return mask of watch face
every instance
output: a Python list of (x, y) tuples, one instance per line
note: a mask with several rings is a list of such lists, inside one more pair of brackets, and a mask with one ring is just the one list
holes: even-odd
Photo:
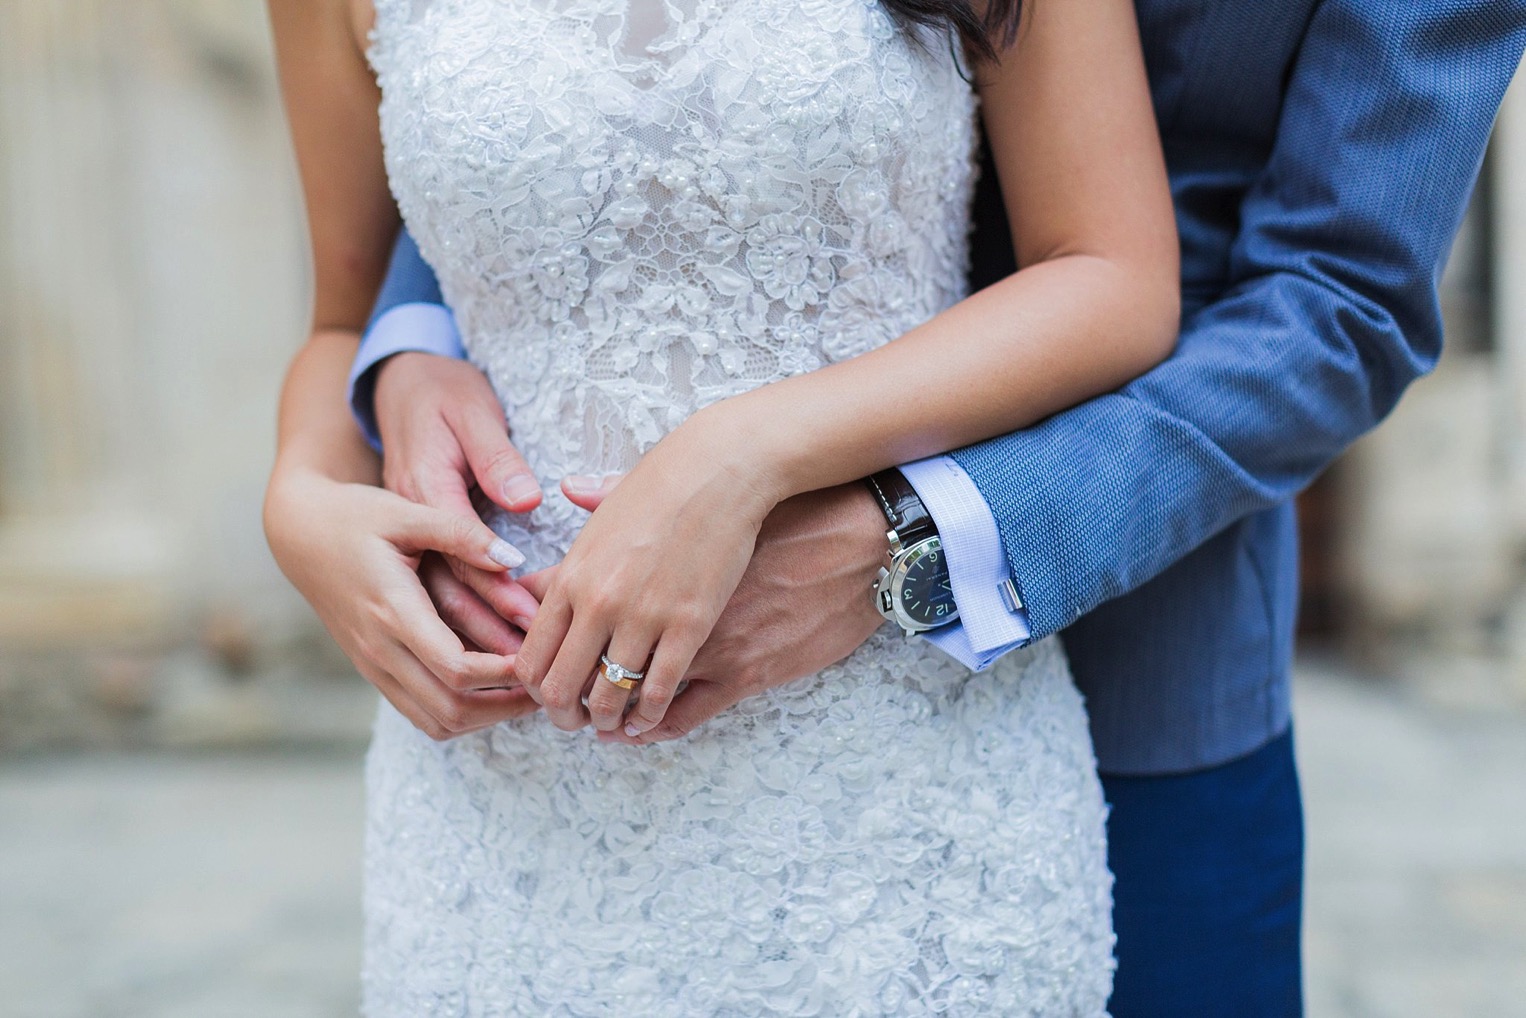
[(913, 547), (903, 561), (894, 592), (899, 613), (920, 628), (933, 628), (954, 621), (958, 615), (951, 588), (949, 573), (939, 540), (934, 536)]

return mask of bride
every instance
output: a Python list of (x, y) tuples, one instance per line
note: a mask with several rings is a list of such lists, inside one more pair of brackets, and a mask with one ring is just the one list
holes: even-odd
[[(269, 0), (283, 83), (308, 206), (316, 271), (314, 329), (288, 375), (265, 519), (276, 557), (304, 594), (345, 585), (355, 609), (330, 629), (384, 695), (368, 760), (365, 1005), (368, 1015), (1101, 1015), (1110, 991), (1112, 939), (1101, 798), (1083, 708), (1055, 640), (1042, 641), (974, 674), (924, 642), (885, 632), (816, 677), (748, 699), (683, 741), (625, 746), (656, 726), (747, 566), (761, 522), (783, 500), (1016, 429), (1133, 379), (1170, 352), (1177, 316), (1176, 236), (1130, 0), (450, 0), (277, 0)], [(532, 512), (486, 524), (413, 504), (377, 488), (378, 465), (345, 412), (343, 380), (397, 226), (398, 208), (441, 280), (471, 354), (499, 394), (517, 445), (541, 480), (629, 472), (590, 518), (556, 495)], [(434, 612), (413, 571), (431, 549), (478, 570), (556, 567), (516, 658), (484, 653), (438, 624), (418, 646), (393, 641), (388, 619)], [(971, 297), (962, 293), (978, 104), (1000, 174), (1021, 271)], [(460, 734), (486, 708), (522, 716)]]

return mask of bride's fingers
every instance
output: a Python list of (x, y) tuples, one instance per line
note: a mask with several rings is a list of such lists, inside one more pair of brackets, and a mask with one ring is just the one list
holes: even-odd
[(723, 711), (733, 706), (749, 693), (730, 684), (691, 679), (687, 684), (680, 684), (661, 723), (643, 734), (632, 736), (623, 728), (612, 732), (600, 732), (598, 738), (602, 741), (636, 746), (649, 745), (683, 738)]
[(643, 735), (655, 728), (662, 722), (678, 686), (703, 642), (703, 635), (696, 639), (693, 634), (671, 629), (663, 635), (652, 656), (636, 707), (627, 720), (623, 730), (626, 735), (633, 737)]
[(560, 729), (571, 731), (588, 724), (589, 716), (581, 702), (582, 693), (609, 639), (607, 628), (592, 621), (590, 613), (574, 616), (539, 689), (537, 698), (545, 708), (548, 719)]
[(462, 691), (450, 688), (439, 681), (425, 664), (401, 644), (392, 644), (381, 663), (385, 669), (449, 737), (480, 729), (511, 717), (520, 716), (535, 709), (525, 704), (527, 697), (518, 688), (502, 688)]
[[(505, 656), (516, 654), (523, 642), (522, 628), (508, 621), (473, 588), (459, 580), (441, 557), (431, 554), (422, 563), (419, 571), (420, 579), (444, 622), (478, 649)], [(485, 574), (473, 570), (475, 576), (501, 576), (505, 574)]]
[(392, 676), (376, 666), (365, 663), (357, 663), (357, 669), (381, 694), (389, 703), (415, 727), (436, 741), (442, 741), (463, 733), (454, 733), (448, 730), (413, 696)]
[(480, 569), (493, 572), (516, 568), (525, 562), (524, 555), (512, 545), (500, 538), (480, 519), (449, 513), (418, 504), (409, 504), (388, 536), (407, 552), (439, 551)]
[[(594, 727), (600, 731), (614, 731), (620, 728), (631, 693), (606, 677), (596, 662), (595, 673), (587, 704)], [(623, 626), (616, 631), (604, 653), (612, 662), (632, 671), (644, 671), (653, 641), (651, 636), (634, 631), (630, 626)]]
[(616, 685), (605, 678), (596, 670), (587, 699), (587, 706), (591, 721), (595, 729), (602, 732), (612, 732), (620, 729), (626, 707), (630, 698), (630, 692)]
[(743, 692), (732, 686), (706, 681), (691, 681), (687, 687), (675, 695), (661, 723), (633, 740), (643, 745), (683, 738), (721, 712), (735, 705), (742, 698)]
[(441, 629), (451, 638), (448, 645), (442, 640), (429, 639), (406, 645), (427, 670), (446, 688), (460, 692), (500, 688), (518, 685), (514, 673), (514, 657), (467, 650), (456, 635), (441, 622)]
[(424, 666), (440, 682), (454, 690), (488, 689), (513, 684), (514, 659), (506, 656), (467, 651), (459, 638), (445, 622), (421, 586), (416, 586), (398, 599), (393, 616), (398, 623), (392, 637)]
[(541, 608), (516, 657), (515, 675), (518, 680), (542, 704), (541, 686), (572, 621), (571, 607), (563, 597), (547, 597), (542, 600)]

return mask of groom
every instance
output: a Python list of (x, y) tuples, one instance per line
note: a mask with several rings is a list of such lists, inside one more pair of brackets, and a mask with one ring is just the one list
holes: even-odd
[[(1526, 1), (1508, 0), (1280, 0), (1276, 3), (1138, 0), (1138, 13), (1182, 240), (1183, 328), (1175, 355), (1138, 381), (1029, 429), (908, 467), (906, 473), (944, 538), (962, 622), (931, 634), (944, 648), (978, 666), (1027, 641), (1060, 631), (1085, 697), (1107, 797), (1119, 964), (1111, 1013), (1129, 1016), (1281, 1016), (1301, 1014), (1302, 817), (1291, 743), (1289, 686), (1297, 586), (1293, 495), (1390, 410), (1407, 384), (1435, 364), (1442, 335), (1435, 283), (1477, 174), (1493, 117), (1526, 43)], [(864, 555), (884, 555), (884, 523), (863, 487), (804, 499), (764, 529), (738, 611), (727, 611), (657, 738), (682, 735), (746, 693), (808, 674), (841, 657), (865, 637), (865, 591), (833, 580), (862, 574)], [(461, 355), (453, 323), (428, 269), (405, 234), (355, 369), (354, 406), (374, 439), (379, 419), (388, 450), (388, 477), (414, 498), (456, 506), (472, 480), (500, 504), (523, 507), (536, 486), (507, 440), (493, 395), (468, 366), (404, 351)], [(987, 167), (977, 205), (974, 288), (1014, 270), (993, 172)], [(429, 579), (448, 617), (495, 600), (437, 569)]]

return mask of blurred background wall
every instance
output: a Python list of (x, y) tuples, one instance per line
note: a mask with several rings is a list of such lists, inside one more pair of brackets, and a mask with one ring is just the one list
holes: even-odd
[[(303, 330), (308, 284), (302, 219), (260, 0), (9, 0), (0, 5), (0, 746), (324, 738), (353, 728), (359, 713), (285, 710), (292, 689), (302, 700), (338, 688), (310, 677), (345, 671), (268, 558), (259, 524), (260, 491), (271, 457), (275, 400), (282, 369)], [(1440, 684), (1443, 694), (1526, 700), (1526, 98), (1519, 87), (1504, 111), (1482, 183), (1443, 283), (1450, 337), (1440, 369), (1412, 389), (1394, 418), (1341, 462), (1304, 500), (1307, 633), (1380, 670)]]
[(0, 6), (0, 746), (260, 738), (300, 730), (303, 714), (283, 717), (265, 690), (286, 675), (330, 666), (308, 615), (269, 559), (260, 527), (261, 490), (272, 457), (276, 395), (283, 368), (303, 332), (308, 294), (304, 225), (260, 0), (8, 0)]

